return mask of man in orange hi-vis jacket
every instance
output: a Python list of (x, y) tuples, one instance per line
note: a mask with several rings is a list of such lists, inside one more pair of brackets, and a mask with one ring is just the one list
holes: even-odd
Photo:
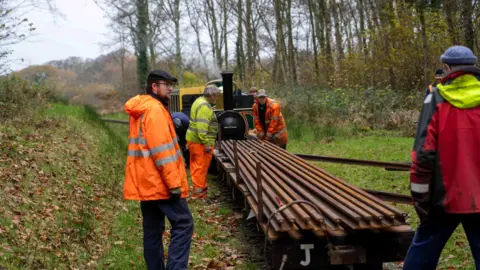
[(166, 71), (160, 70), (154, 70), (147, 77), (147, 94), (135, 96), (126, 102), (125, 110), (129, 115), (129, 138), (128, 153), (124, 183), (124, 199), (129, 200), (136, 200), (140, 202), (143, 219), (143, 234), (144, 256), (148, 269), (165, 269), (162, 238), (165, 227), (165, 216), (169, 219), (171, 226), (171, 241), (169, 249), (166, 269), (187, 269), (193, 230), (193, 219), (186, 200), (188, 193), (188, 185), (184, 162), (173, 123), (167, 107), (170, 96), (177, 79)]
[(280, 104), (276, 101), (267, 97), (266, 91), (263, 89), (259, 89), (256, 95), (256, 100), (252, 108), (253, 112), (255, 127), (257, 132), (257, 136), (259, 139), (269, 141), (285, 149), (288, 142), (288, 134), (287, 127), (282, 114)]

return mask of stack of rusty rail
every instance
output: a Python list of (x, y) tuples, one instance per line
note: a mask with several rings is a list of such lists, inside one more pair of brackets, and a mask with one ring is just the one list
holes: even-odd
[(330, 235), (343, 235), (349, 231), (367, 229), (385, 229), (405, 224), (405, 213), (361, 189), (333, 176), (327, 172), (284, 150), (275, 145), (257, 140), (236, 141), (229, 140), (220, 142), (219, 153), (225, 156), (234, 164), (234, 182), (244, 193), (251, 207), (264, 230), (267, 219), (278, 208), (293, 201), (300, 199), (307, 200), (315, 204), (320, 210), (321, 214), (308, 204), (296, 204), (276, 215), (270, 222), (273, 230), (269, 230), (269, 239), (276, 239), (280, 233), (287, 233), (293, 238), (298, 239), (302, 237), (302, 231), (311, 231), (316, 235), (322, 237), (326, 232)]

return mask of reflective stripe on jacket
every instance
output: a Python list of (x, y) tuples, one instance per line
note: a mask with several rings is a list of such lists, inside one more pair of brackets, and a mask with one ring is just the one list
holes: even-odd
[(266, 132), (263, 128), (259, 118), (259, 112), (258, 108), (259, 104), (255, 103), (252, 108), (253, 112), (255, 126), (259, 138), (265, 137), (271, 139), (278, 145), (283, 145), (287, 144), (288, 140), (288, 134), (287, 127), (280, 109), (280, 104), (273, 99), (267, 98), (265, 106), (266, 106), (265, 118)]
[(186, 140), (192, 142), (202, 144), (209, 147), (214, 146), (217, 135), (218, 128), (218, 124), (216, 116), (211, 105), (207, 101), (204, 97), (199, 97), (193, 104), (191, 108), (190, 120), (190, 124), (186, 136)]
[(129, 137), (128, 152), (124, 184), (124, 198), (128, 200), (162, 200), (170, 198), (170, 190), (176, 188), (181, 188), (181, 197), (184, 198), (188, 196), (188, 184), (182, 155), (170, 114), (164, 106), (157, 100), (149, 95), (137, 95), (129, 100), (125, 105), (125, 109), (129, 116)]

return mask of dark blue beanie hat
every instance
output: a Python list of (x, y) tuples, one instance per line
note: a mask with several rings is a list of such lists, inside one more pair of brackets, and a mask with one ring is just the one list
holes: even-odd
[(453, 46), (449, 48), (448, 48), (443, 55), (442, 55), (440, 59), (443, 63), (451, 65), (475, 65), (477, 62), (477, 58), (470, 49), (464, 46)]

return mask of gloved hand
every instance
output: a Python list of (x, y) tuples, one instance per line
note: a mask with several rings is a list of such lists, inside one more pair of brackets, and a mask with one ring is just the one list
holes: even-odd
[(213, 152), (213, 146), (205, 146), (205, 151), (206, 153), (210, 153)]
[(429, 203), (424, 203), (416, 202), (415, 200), (414, 205), (415, 210), (421, 221), (425, 221), (428, 220), (429, 212), (429, 208), (427, 204)]
[(170, 200), (174, 200), (173, 201), (177, 200), (181, 198), (181, 190), (179, 186), (178, 188), (170, 189)]

